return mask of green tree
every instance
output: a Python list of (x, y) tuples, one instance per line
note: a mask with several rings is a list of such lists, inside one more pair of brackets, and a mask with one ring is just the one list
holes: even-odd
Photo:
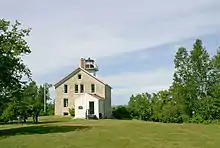
[(220, 119), (220, 49), (218, 49), (216, 54), (211, 59), (206, 49), (204, 48), (201, 40), (197, 39), (193, 45), (193, 49), (188, 52), (185, 47), (180, 47), (176, 53), (175, 57), (174, 62), (175, 69), (173, 77), (173, 82), (170, 88), (167, 90), (160, 91), (151, 95), (147, 93), (144, 94), (132, 95), (128, 103), (128, 106), (131, 111), (131, 117), (143, 120), (150, 120), (158, 122), (173, 122), (177, 123), (186, 122), (193, 122), (200, 123), (204, 122), (209, 123), (213, 120)]
[(211, 68), (211, 69), (208, 74), (207, 94), (206, 98), (204, 98), (201, 102), (200, 112), (203, 118), (206, 120), (220, 119), (220, 49), (218, 49), (217, 52), (211, 60), (210, 64)]
[(210, 60), (208, 52), (205, 49), (202, 44), (202, 41), (198, 39), (195, 43), (193, 47), (193, 50), (190, 51), (190, 65), (191, 79), (192, 77), (191, 83), (193, 86), (191, 89), (190, 93), (191, 95), (191, 102), (193, 110), (195, 113), (195, 115), (199, 115), (199, 108), (202, 107), (200, 103), (201, 101), (202, 100), (207, 98), (208, 82), (208, 75), (211, 69), (210, 64)]
[(21, 22), (20, 24), (17, 20), (14, 25), (4, 19), (0, 19), (0, 72), (1, 70), (0, 77), (0, 116), (4, 110), (7, 106), (6, 104), (9, 102), (13, 101), (18, 97), (16, 96), (20, 97), (22, 87), (25, 83), (26, 82), (21, 79), (25, 77), (28, 78), (27, 81), (30, 80), (31, 74), (30, 70), (27, 67), (22, 60), (22, 56), (31, 53), (31, 51), (26, 41), (25, 42), (25, 38), (29, 35), (30, 29), (22, 29), (20, 28)]
[(176, 101), (182, 113), (188, 115), (189, 117), (196, 116), (200, 114), (199, 111), (202, 106), (201, 101), (201, 100), (206, 98), (208, 89), (209, 83), (208, 75), (211, 69), (210, 64), (210, 60), (209, 55), (203, 46), (201, 40), (197, 39), (189, 55), (186, 49), (181, 47), (177, 52), (177, 53), (174, 60), (175, 66), (174, 81), (171, 90), (173, 94), (173, 97)]
[(6, 108), (5, 109), (2, 114), (2, 117), (1, 117), (4, 121), (6, 123), (11, 120), (15, 118), (16, 118), (17, 113), (16, 112), (16, 108), (17, 110), (16, 105), (16, 104), (12, 102), (13, 103), (8, 103)]
[(141, 93), (143, 94), (139, 94), (135, 96), (132, 95), (129, 101), (128, 106), (131, 112), (132, 112), (132, 116), (133, 118), (137, 118), (143, 120), (149, 120), (151, 116), (151, 107), (150, 105), (151, 95), (147, 93)]
[(175, 70), (173, 78), (173, 83), (171, 87), (170, 88), (170, 92), (171, 90), (173, 100), (175, 100), (180, 109), (181, 113), (190, 116), (192, 116), (192, 110), (191, 97), (189, 93), (191, 89), (191, 74), (189, 68), (189, 54), (187, 50), (183, 47), (180, 47), (177, 52), (174, 60)]
[[(33, 122), (37, 123), (38, 121), (38, 116), (39, 116), (41, 111), (43, 110), (44, 106), (44, 86), (42, 85), (38, 87), (36, 83), (36, 82), (33, 81), (24, 87), (23, 96), (23, 100), (25, 103), (23, 104), (23, 108), (25, 109), (28, 114), (28, 115), (33, 117)], [(49, 95), (46, 95), (46, 100), (48, 101), (50, 99)], [(49, 84), (48, 86), (50, 86)]]
[[(47, 103), (47, 110), (46, 115), (50, 116), (53, 115), (54, 115), (55, 107), (54, 102), (52, 103)], [(75, 112), (74, 111), (74, 113), (75, 113)]]
[(161, 98), (160, 99), (157, 93), (153, 93), (152, 97), (151, 106), (151, 111), (152, 115), (151, 116), (151, 120), (155, 122), (158, 122), (162, 121), (162, 114), (163, 102)]

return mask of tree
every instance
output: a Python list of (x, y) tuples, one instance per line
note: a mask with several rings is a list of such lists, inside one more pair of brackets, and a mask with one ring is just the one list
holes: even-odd
[(183, 47), (180, 47), (177, 52), (174, 60), (175, 70), (173, 78), (173, 83), (171, 87), (170, 88), (171, 94), (172, 92), (172, 97), (176, 102), (179, 107), (181, 112), (186, 115), (191, 116), (192, 116), (192, 105), (190, 99), (191, 97), (189, 93), (188, 92), (192, 89), (189, 87), (193, 86), (191, 84), (191, 74), (189, 68), (189, 54), (187, 50)]
[(137, 118), (143, 120), (148, 120), (164, 122), (173, 122), (177, 123), (184, 122), (193, 122), (200, 123), (206, 121), (206, 122), (211, 120), (220, 119), (220, 49), (218, 49), (216, 53), (212, 59), (204, 47), (201, 40), (197, 39), (194, 44), (192, 50), (188, 51), (184, 47), (180, 47), (176, 53), (174, 61), (175, 69), (173, 77), (173, 82), (171, 86), (168, 90), (160, 91), (151, 95), (147, 93), (144, 94), (132, 95), (128, 103), (128, 107), (130, 108), (132, 117)]
[(219, 119), (220, 119), (220, 49), (218, 49), (216, 53), (213, 58), (212, 58), (210, 63), (211, 69), (208, 74), (207, 94), (206, 98), (201, 101), (201, 106), (200, 111), (204, 119), (208, 120)]
[(180, 47), (174, 59), (175, 66), (174, 81), (171, 90), (173, 94), (173, 97), (176, 101), (177, 102), (182, 114), (186, 114), (190, 117), (200, 115), (199, 111), (202, 106), (201, 101), (201, 100), (206, 98), (209, 96), (207, 96), (209, 85), (209, 79), (208, 77), (211, 69), (210, 62), (209, 54), (208, 53), (203, 46), (201, 40), (197, 39), (193, 46), (193, 48), (190, 52), (190, 54), (188, 54), (187, 50), (184, 48)]
[(147, 93), (141, 93), (143, 94), (139, 94), (135, 96), (131, 96), (130, 100), (129, 101), (128, 106), (131, 112), (132, 112), (132, 116), (133, 118), (137, 118), (143, 120), (149, 120), (151, 116), (151, 108), (150, 103), (151, 99), (151, 95)]
[(0, 114), (1, 116), (3, 110), (7, 107), (6, 103), (13, 101), (19, 97), (20, 97), (22, 87), (25, 83), (25, 81), (21, 81), (26, 77), (28, 82), (29, 81), (31, 76), (31, 72), (30, 71), (27, 67), (22, 60), (22, 56), (31, 53), (31, 51), (26, 41), (25, 42), (25, 37), (29, 36), (30, 29), (20, 29), (21, 22), (20, 24), (17, 20), (14, 25), (4, 19), (0, 19), (0, 72), (1, 70), (0, 77)]
[(190, 55), (190, 68), (192, 81), (191, 82), (193, 85), (193, 87), (191, 87), (191, 102), (193, 109), (193, 110), (195, 113), (195, 115), (199, 114), (198, 109), (201, 107), (200, 100), (207, 98), (208, 81), (208, 75), (211, 69), (210, 62), (209, 54), (208, 53), (205, 49), (202, 44), (202, 41), (198, 39), (195, 43), (193, 47), (193, 50), (191, 50)]
[[(48, 103), (47, 106), (47, 110), (46, 115), (50, 116), (53, 115), (54, 115), (55, 105), (54, 107), (54, 102), (52, 103)], [(74, 113), (75, 113), (75, 112), (74, 111)]]
[(152, 112), (151, 116), (151, 120), (155, 122), (158, 122), (162, 121), (162, 115), (163, 101), (159, 97), (157, 93), (153, 93), (152, 97), (151, 106), (151, 114)]
[(17, 115), (16, 112), (16, 104), (14, 103), (10, 103), (8, 104), (7, 105), (7, 106), (5, 110), (4, 110), (2, 114), (2, 118), (4, 121), (6, 123), (11, 120), (17, 117), (15, 116)]

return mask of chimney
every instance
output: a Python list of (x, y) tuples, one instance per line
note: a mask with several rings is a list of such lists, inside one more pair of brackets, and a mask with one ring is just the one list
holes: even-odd
[(82, 58), (80, 60), (80, 67), (84, 69), (85, 69), (85, 60), (86, 59)]

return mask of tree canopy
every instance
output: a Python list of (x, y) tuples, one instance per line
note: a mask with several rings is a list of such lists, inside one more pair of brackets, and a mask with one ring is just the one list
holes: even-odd
[(218, 49), (215, 55), (212, 58), (204, 47), (201, 40), (197, 39), (194, 44), (192, 49), (188, 51), (185, 47), (180, 47), (177, 51), (174, 60), (174, 65), (175, 69), (173, 77), (173, 82), (168, 90), (163, 90), (153, 94), (145, 93), (131, 96), (127, 106), (125, 106), (130, 115), (130, 118), (137, 118), (142, 120), (160, 122), (172, 122), (176, 123), (189, 122), (206, 123), (213, 122), (220, 119), (220, 50)]
[[(23, 61), (21, 57), (29, 55), (31, 51), (26, 40), (31, 30), (30, 28), (25, 29), (21, 28), (21, 23), (17, 21), (13, 24), (11, 22), (4, 19), (0, 19), (0, 72), (1, 70), (0, 77), (0, 120), (4, 120), (6, 122), (15, 119), (19, 116), (26, 121), (27, 117), (33, 116), (34, 122), (37, 122), (38, 116), (43, 109), (44, 99), (44, 86), (38, 86), (35, 81), (31, 80), (31, 72), (30, 70)], [(45, 88), (47, 92), (51, 85), (47, 84)], [(50, 99), (47, 95), (46, 98), (48, 100)]]

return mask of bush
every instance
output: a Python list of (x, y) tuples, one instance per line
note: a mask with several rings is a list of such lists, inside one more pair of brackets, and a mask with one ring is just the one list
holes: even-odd
[(75, 109), (73, 108), (69, 108), (69, 114), (74, 117), (75, 115)]
[(116, 106), (118, 107), (113, 107), (112, 116), (116, 119), (131, 119), (130, 113), (127, 107), (128, 106)]
[(219, 124), (220, 122), (220, 121), (216, 119), (217, 120), (211, 120), (211, 123), (214, 124)]
[(204, 119), (203, 124), (211, 124), (212, 122), (212, 120), (205, 120)]
[(1, 117), (5, 123), (9, 122), (11, 120), (16, 119), (16, 113), (15, 112), (16, 108), (15, 104), (11, 103), (9, 103), (5, 110), (3, 112)]
[(220, 122), (219, 120), (205, 120), (204, 119), (203, 124), (219, 124)]
[(190, 119), (188, 115), (184, 114), (181, 115), (182, 122), (187, 123), (188, 123)]
[(176, 106), (171, 104), (167, 104), (163, 106), (162, 111), (162, 122), (167, 123), (182, 123), (183, 121), (182, 117), (181, 116), (179, 111), (178, 106)]
[(41, 110), (39, 114), (39, 116), (48, 116), (47, 113), (48, 112), (46, 112), (42, 110)]
[(189, 121), (189, 123), (198, 123), (196, 124), (200, 123), (203, 123), (204, 121), (204, 119), (200, 116), (194, 116), (196, 117), (192, 117)]

